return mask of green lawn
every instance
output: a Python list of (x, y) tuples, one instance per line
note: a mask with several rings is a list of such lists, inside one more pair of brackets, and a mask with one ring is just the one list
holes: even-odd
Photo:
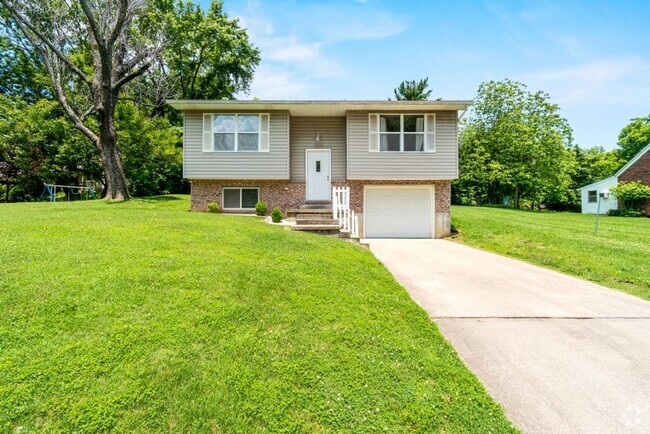
[(337, 432), (506, 432), (514, 430), (499, 408), (463, 364), (426, 315), (367, 250), (341, 240), (289, 231), (264, 224), (258, 218), (186, 212), (190, 205), (186, 196), (168, 196), (127, 202), (45, 203), (0, 205), (0, 431), (99, 432)]
[(510, 209), (454, 206), (452, 210), (452, 223), (462, 232), (459, 240), (467, 244), (557, 270), (599, 283), (650, 300), (650, 218), (600, 217), (598, 236), (594, 232), (596, 216), (571, 213), (517, 211)]

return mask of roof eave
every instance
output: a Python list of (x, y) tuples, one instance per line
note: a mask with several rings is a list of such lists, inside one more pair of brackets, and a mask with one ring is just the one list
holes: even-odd
[(465, 110), (474, 103), (470, 100), (411, 101), (337, 100), (328, 101), (320, 100), (248, 100), (244, 101), (240, 100), (168, 100), (167, 104), (179, 110), (283, 110), (298, 113), (308, 111), (327, 110), (343, 114), (348, 111), (361, 110)]
[(649, 151), (650, 151), (650, 144), (646, 146), (638, 153), (631, 159), (620, 169), (616, 173), (614, 176), (618, 177), (622, 174), (631, 166), (639, 160), (643, 155)]
[(617, 178), (616, 174), (612, 176), (608, 177), (584, 186), (582, 187), (577, 188), (577, 190), (583, 190), (588, 188), (592, 186), (608, 180), (613, 178)]

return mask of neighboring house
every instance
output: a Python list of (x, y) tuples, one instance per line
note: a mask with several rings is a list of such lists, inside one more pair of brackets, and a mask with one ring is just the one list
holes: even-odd
[(387, 237), (440, 238), (450, 234), (450, 182), (458, 177), (458, 115), (471, 105), (472, 101), (297, 101), (177, 100), (168, 102), (171, 106), (184, 112), (184, 177), (191, 181), (191, 206), (193, 211), (205, 211), (209, 202), (215, 201), (227, 212), (251, 212), (258, 200), (264, 200), (270, 208), (278, 206), (285, 212), (309, 203), (328, 203), (332, 197), (332, 187), (349, 187), (350, 209), (358, 214), (361, 237)]
[[(624, 166), (612, 176), (580, 188), (582, 208), (582, 213), (596, 214), (598, 211), (602, 214), (606, 214), (608, 210), (619, 208), (623, 204), (619, 204), (616, 198), (609, 193), (610, 189), (615, 186), (620, 182), (631, 182), (640, 181), (646, 185), (650, 185), (650, 143), (635, 156)], [(650, 215), (650, 201), (646, 201), (643, 207), (647, 215)]]

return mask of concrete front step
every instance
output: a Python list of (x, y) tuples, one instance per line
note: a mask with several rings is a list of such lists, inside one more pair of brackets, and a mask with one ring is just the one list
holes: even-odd
[(288, 216), (303, 217), (307, 218), (320, 217), (324, 215), (331, 216), (334, 214), (331, 208), (326, 209), (291, 209), (286, 211)]
[(331, 202), (327, 201), (328, 202), (322, 201), (324, 202), (313, 202), (307, 203), (300, 205), (299, 209), (331, 209), (332, 207)]
[(301, 231), (317, 233), (326, 234), (339, 234), (339, 224), (334, 225), (320, 224), (312, 224), (310, 225), (296, 225), (291, 227), (292, 230), (297, 231)]
[(336, 219), (328, 218), (323, 218), (323, 216), (317, 215), (314, 217), (303, 217), (306, 215), (300, 215), (296, 220), (296, 225), (334, 225), (338, 226), (338, 222)]

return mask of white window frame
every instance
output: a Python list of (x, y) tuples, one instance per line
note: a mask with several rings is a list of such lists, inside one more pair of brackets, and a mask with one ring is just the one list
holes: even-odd
[[(369, 135), (376, 135), (376, 141), (377, 149), (373, 151), (371, 144), (373, 140), (369, 140), (369, 152), (375, 153), (398, 154), (409, 154), (436, 153), (436, 133), (435, 129), (436, 123), (436, 113), (415, 113), (369, 113), (368, 125), (371, 125), (371, 117), (376, 115), (376, 123), (377, 131), (369, 131)], [(424, 119), (424, 130), (422, 133), (414, 132), (404, 132), (404, 116), (422, 116)], [(424, 134), (423, 151), (404, 151), (404, 138), (405, 134), (408, 135)], [(381, 134), (400, 135), (400, 151), (381, 151)], [(400, 116), (400, 132), (381, 132), (381, 116)], [(429, 132), (427, 119), (428, 115), (432, 117), (434, 128)], [(428, 145), (429, 136), (433, 136), (433, 141), (431, 149), (427, 149)]]
[[(587, 203), (597, 203), (598, 201), (598, 191), (596, 190), (588, 190), (587, 193)], [(595, 193), (595, 196), (593, 201), (591, 200), (590, 193)]]
[[(243, 202), (242, 204), (243, 199), (242, 190), (244, 189), (257, 190), (257, 202), (261, 201), (260, 200), (259, 191), (259, 187), (246, 186), (238, 187), (232, 186), (234, 187), (222, 187), (222, 209), (227, 210), (254, 210), (256, 207), (250, 208), (243, 208)], [(239, 190), (239, 208), (225, 208), (225, 190)]]
[[(210, 118), (210, 149), (206, 151), (204, 147), (204, 152), (219, 153), (257, 153), (268, 152), (268, 139), (269, 131), (264, 131), (262, 127), (263, 123), (263, 117), (266, 117), (266, 121), (269, 129), (270, 129), (270, 115), (267, 113), (206, 113)], [(238, 118), (240, 115), (245, 116), (258, 116), (258, 130), (255, 132), (242, 132), (242, 134), (258, 134), (257, 150), (239, 150), (239, 141)], [(234, 150), (218, 150), (214, 149), (214, 134), (234, 134)], [(222, 132), (215, 131), (214, 122), (216, 116), (234, 116), (234, 131)], [(266, 146), (263, 146), (265, 140), (267, 141)]]

